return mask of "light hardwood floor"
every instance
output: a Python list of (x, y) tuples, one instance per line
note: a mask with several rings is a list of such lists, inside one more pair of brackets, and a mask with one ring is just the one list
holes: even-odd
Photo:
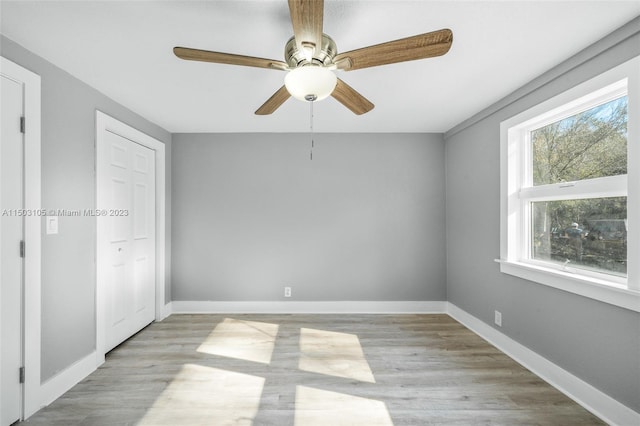
[(33, 416), (25, 424), (54, 426), (91, 425), (258, 425), (335, 426), (340, 425), (385, 426), (445, 424), (450, 425), (490, 424), (511, 425), (578, 425), (603, 424), (600, 420), (447, 315), (173, 315), (160, 323), (154, 323), (109, 353), (105, 364), (59, 399)]

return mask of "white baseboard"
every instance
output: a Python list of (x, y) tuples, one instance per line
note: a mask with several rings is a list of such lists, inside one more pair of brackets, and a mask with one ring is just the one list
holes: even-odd
[(446, 313), (447, 302), (443, 301), (172, 301), (171, 306), (172, 313), (305, 313), (314, 314), (347, 313), (353, 314), (364, 313), (374, 313), (378, 314), (391, 313), (400, 313), (404, 314), (413, 313)]
[[(369, 301), (336, 301), (314, 302), (297, 301), (287, 302), (282, 301), (266, 302), (229, 302), (173, 301), (166, 305), (163, 313), (165, 318), (171, 314), (194, 313), (374, 313), (380, 314), (391, 313), (405, 314), (412, 313), (446, 313), (534, 373), (610, 425), (622, 425), (640, 424), (640, 413), (629, 408), (570, 373), (451, 303), (439, 301), (424, 301), (420, 302), (406, 301), (381, 302)], [(48, 405), (97, 369), (96, 353), (93, 352), (40, 385), (40, 407)]]
[(54, 401), (90, 374), (97, 369), (96, 362), (96, 352), (94, 351), (57, 374), (40, 385), (40, 408), (45, 407)]
[(165, 305), (164, 305), (163, 309), (161, 313), (161, 317), (160, 321), (164, 320), (166, 318), (171, 315), (173, 311), (172, 306), (172, 302), (170, 302)]
[(448, 314), (484, 339), (553, 386), (592, 413), (611, 425), (640, 425), (640, 414), (624, 405), (543, 357), (500, 332), (491, 326), (459, 308), (453, 304), (448, 302)]

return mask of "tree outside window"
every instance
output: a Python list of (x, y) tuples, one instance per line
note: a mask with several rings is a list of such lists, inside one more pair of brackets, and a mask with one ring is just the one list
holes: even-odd
[[(627, 197), (605, 197), (536, 201), (531, 202), (531, 255), (533, 259), (547, 261), (614, 274), (626, 275), (627, 266)], [(623, 96), (537, 129), (530, 131), (531, 155), (531, 185), (536, 186), (559, 184), (627, 174), (627, 96)]]

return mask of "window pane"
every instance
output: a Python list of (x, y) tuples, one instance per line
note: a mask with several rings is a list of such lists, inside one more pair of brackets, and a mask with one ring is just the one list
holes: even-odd
[(590, 269), (617, 275), (626, 275), (627, 269), (627, 208), (626, 197), (538, 202), (532, 203), (532, 246), (531, 251), (533, 259), (563, 264), (568, 260), (571, 267)]
[(627, 174), (627, 97), (624, 96), (531, 132), (533, 172), (533, 185), (540, 185)]

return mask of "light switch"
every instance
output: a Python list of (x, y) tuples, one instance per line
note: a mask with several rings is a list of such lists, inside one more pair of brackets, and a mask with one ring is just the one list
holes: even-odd
[(58, 234), (58, 217), (56, 216), (47, 216), (46, 219), (46, 233), (49, 234)]

